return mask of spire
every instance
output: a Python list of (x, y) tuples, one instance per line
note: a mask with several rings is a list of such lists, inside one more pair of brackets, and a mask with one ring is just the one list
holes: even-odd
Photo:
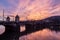
[(4, 20), (4, 8), (3, 10), (3, 22)]

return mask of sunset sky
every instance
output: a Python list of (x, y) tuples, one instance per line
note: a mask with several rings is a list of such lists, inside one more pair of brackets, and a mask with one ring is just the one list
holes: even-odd
[(30, 20), (34, 20), (43, 19), (48, 17), (52, 15), (60, 15), (60, 0), (0, 0), (0, 16), (2, 16), (2, 11), (4, 8), (5, 12), (5, 16), (10, 15), (14, 15), (14, 16), (18, 14), (19, 14), (21, 20), (26, 20), (26, 19)]
[[(48, 17), (53, 16), (60, 15), (60, 0), (0, 0), (0, 19), (3, 17), (1, 17), (3, 13), (3, 8), (4, 10), (5, 16), (10, 16), (8, 15), (15, 16), (18, 14), (20, 16), (20, 20), (39, 20), (44, 19)], [(28, 34), (30, 35), (20, 37), (20, 40), (25, 40), (23, 39), (30, 40), (60, 40), (60, 32), (58, 32), (52, 31), (48, 29), (44, 29), (39, 31), (38, 31), (34, 33)], [(4, 27), (0, 26), (0, 34), (5, 31), (5, 27), (3, 26)]]

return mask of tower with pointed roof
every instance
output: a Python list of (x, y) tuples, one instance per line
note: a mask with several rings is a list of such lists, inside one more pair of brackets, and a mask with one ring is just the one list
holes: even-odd
[(10, 17), (8, 16), (7, 15), (6, 21), (9, 22), (10, 21)]
[(19, 17), (20, 16), (16, 15), (15, 20), (15, 22), (19, 22)]

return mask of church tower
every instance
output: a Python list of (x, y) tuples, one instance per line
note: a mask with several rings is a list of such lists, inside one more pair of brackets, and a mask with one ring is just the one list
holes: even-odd
[(15, 22), (19, 22), (19, 17), (20, 16), (16, 15), (15, 20)]

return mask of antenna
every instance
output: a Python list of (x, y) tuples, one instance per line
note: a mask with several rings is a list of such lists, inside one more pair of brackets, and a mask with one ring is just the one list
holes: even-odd
[(3, 10), (3, 22), (4, 20), (4, 8)]

